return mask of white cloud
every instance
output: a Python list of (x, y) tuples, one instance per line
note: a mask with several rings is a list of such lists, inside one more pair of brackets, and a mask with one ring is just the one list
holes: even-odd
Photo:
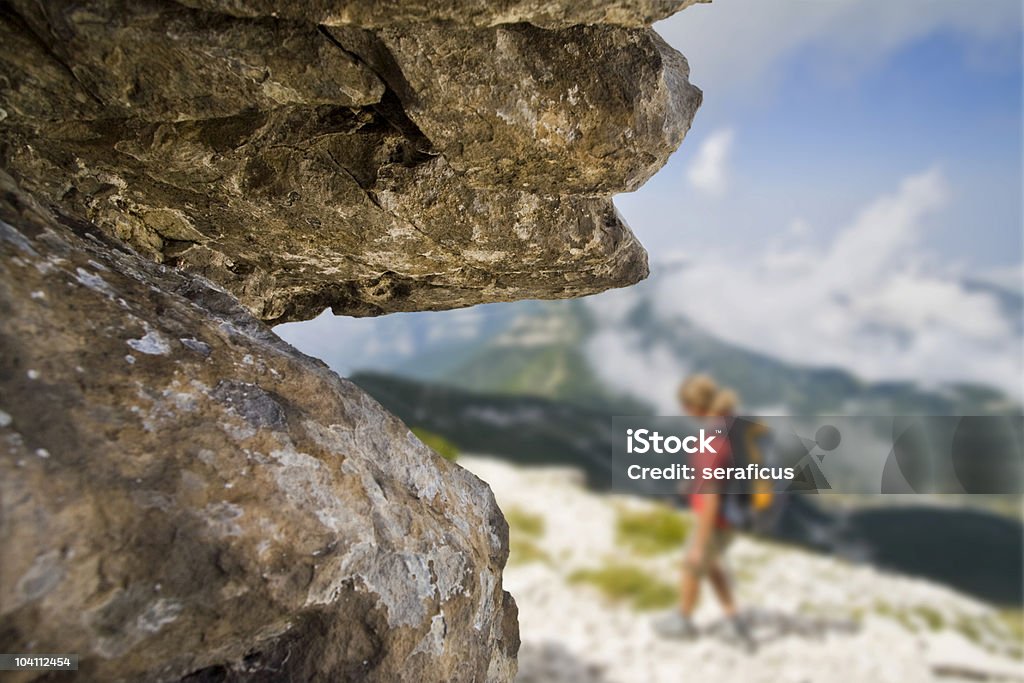
[(849, 76), (878, 62), (910, 42), (940, 30), (948, 30), (968, 40), (979, 50), (1018, 49), (1002, 39), (1020, 30), (1021, 10), (1019, 0), (985, 0), (979, 3), (960, 0), (714, 0), (710, 5), (695, 5), (656, 25), (657, 30), (689, 59), (693, 81), (718, 97), (729, 92), (752, 92), (771, 85), (781, 62), (806, 47), (818, 48), (817, 58), (827, 58), (827, 65), (839, 76)]
[(1013, 292), (1024, 295), (1024, 263), (1018, 263), (1013, 265), (993, 267), (983, 272), (976, 274), (976, 278), (979, 280), (1007, 290)]
[(840, 232), (818, 268), (823, 283), (838, 290), (852, 290), (859, 287), (865, 287), (884, 278), (887, 273), (898, 272), (910, 265), (907, 261), (911, 254), (917, 253), (912, 247), (919, 244), (925, 217), (943, 206), (948, 195), (947, 184), (941, 171), (936, 167), (923, 173), (904, 179), (895, 194), (877, 199), (864, 209), (850, 226)]
[(688, 179), (699, 190), (712, 195), (722, 195), (726, 189), (728, 180), (728, 171), (727, 167), (735, 133), (730, 129), (721, 129), (710, 134), (700, 147), (687, 173)]
[(680, 379), (690, 374), (690, 368), (679, 360), (670, 348), (661, 343), (649, 344), (638, 333), (628, 331), (626, 326), (600, 327), (588, 340), (584, 349), (591, 366), (601, 380), (608, 385), (632, 394), (654, 407), (662, 415), (678, 414), (677, 391)]
[(928, 267), (922, 259), (911, 256), (924, 254), (926, 220), (944, 206), (949, 189), (942, 173), (938, 168), (905, 178), (893, 194), (875, 199), (822, 250), (798, 244), (751, 256), (743, 263), (732, 257), (704, 254), (688, 267), (663, 279), (653, 300), (663, 316), (682, 315), (717, 338), (800, 365), (842, 367), (867, 380), (907, 380), (928, 384), (967, 380), (992, 385), (1020, 398), (1023, 373), (1019, 321), (1010, 320), (994, 294), (970, 288), (961, 279)]

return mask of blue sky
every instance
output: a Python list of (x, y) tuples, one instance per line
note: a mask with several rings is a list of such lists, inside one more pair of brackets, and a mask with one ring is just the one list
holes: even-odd
[[(655, 260), (671, 252), (694, 253), (731, 244), (737, 249), (761, 249), (796, 224), (807, 242), (825, 241), (873, 199), (896, 188), (903, 178), (934, 168), (940, 169), (949, 192), (940, 211), (929, 217), (922, 251), (941, 265), (982, 272), (1021, 264), (1021, 82), (1021, 4), (1015, 0), (905, 0), (884, 2), (877, 0), (720, 0), (690, 8), (655, 26), (671, 44), (689, 57), (692, 81), (703, 88), (706, 100), (685, 143), (661, 172), (638, 192), (617, 198), (618, 206)], [(710, 140), (725, 132), (730, 141), (719, 161), (721, 181), (714, 192), (688, 181), (688, 174)]]
[(798, 364), (841, 367), (869, 380), (907, 379), (926, 385), (965, 380), (997, 386), (1019, 398), (1024, 384), (1024, 342), (1021, 338), (1021, 313), (964, 283), (966, 278), (984, 277), (1020, 294), (1024, 288), (1022, 264), (1022, 10), (1020, 0), (719, 0), (683, 11), (654, 27), (690, 60), (691, 80), (705, 91), (705, 101), (685, 142), (662, 171), (636, 193), (616, 197), (616, 204), (649, 251), (654, 273), (662, 261), (685, 259), (690, 267), (664, 284), (663, 314), (682, 316), (725, 341)]

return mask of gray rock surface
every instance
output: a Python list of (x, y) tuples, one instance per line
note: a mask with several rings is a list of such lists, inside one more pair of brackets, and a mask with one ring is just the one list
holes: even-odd
[(647, 275), (647, 255), (615, 210), (610, 196), (643, 183), (681, 142), (701, 100), (684, 60), (648, 27), (694, 0), (372, 2), (236, 0), (8, 0), (0, 4), (0, 544), (0, 651), (79, 653), (78, 681), (510, 681), (519, 643), (515, 603), (501, 588), (508, 529), (486, 484), (434, 454), (361, 390), (277, 339), (264, 324), (311, 318), (327, 307), (350, 316), (449, 308), (502, 300), (580, 296), (634, 283)]
[[(53, 680), (98, 681), (475, 681), (512, 679), (518, 640), (515, 604), (502, 589), (501, 571), (507, 556), (507, 527), (486, 483), (429, 451), (403, 425), (355, 386), (285, 344), (227, 294), (204, 280), (142, 258), (85, 222), (41, 207), (0, 173), (0, 544), (0, 650), (7, 652), (78, 652), (81, 670)], [(10, 674), (4, 680), (31, 680), (40, 673)]]
[(202, 0), (181, 4), (166, 0), (12, 0), (0, 14), (0, 162), (27, 191), (89, 222), (158, 262), (199, 273), (230, 291), (259, 318), (272, 323), (310, 318), (329, 306), (337, 313), (354, 315), (450, 308), (491, 301), (580, 296), (636, 282), (647, 275), (646, 253), (611, 205), (611, 194), (634, 189), (660, 167), (683, 139), (702, 96), (689, 82), (686, 61), (644, 24), (690, 3), (622, 0), (617, 3), (462, 2), (422, 3), (267, 3), (260, 0)]
[(562, 27), (583, 24), (605, 24), (635, 27), (647, 26), (693, 4), (710, 2), (710, 0), (352, 0), (312, 0), (302, 3), (283, 3), (272, 0), (182, 0), (182, 4), (226, 13), (242, 17), (278, 16), (304, 19), (331, 26), (352, 24), (367, 27), (378, 27), (427, 21), (451, 21), (482, 26), (515, 23), (528, 23), (548, 27)]
[[(416, 27), (379, 29), (380, 48), (363, 51), (362, 46), (373, 41), (354, 37), (358, 29), (328, 29), (342, 44), (353, 45), (362, 60), (387, 77), (390, 86), (402, 94), (407, 114), (470, 185), (480, 188), (521, 188), (542, 194), (550, 190), (595, 194), (634, 190), (658, 170), (681, 142), (700, 102), (699, 91), (688, 84), (688, 63), (652, 30), (585, 25), (554, 31), (523, 24), (481, 29), (434, 23)], [(376, 56), (386, 54), (401, 72), (401, 80), (391, 76)]]

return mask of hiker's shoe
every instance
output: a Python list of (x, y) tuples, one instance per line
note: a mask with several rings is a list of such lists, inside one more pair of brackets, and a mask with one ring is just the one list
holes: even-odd
[(653, 625), (656, 633), (662, 637), (676, 639), (695, 639), (699, 634), (699, 632), (692, 622), (690, 618), (677, 611), (674, 611), (656, 620)]
[(726, 620), (724, 627), (724, 633), (725, 639), (741, 646), (751, 652), (756, 649), (756, 642), (754, 639), (749, 626), (745, 619), (739, 616), (735, 616)]

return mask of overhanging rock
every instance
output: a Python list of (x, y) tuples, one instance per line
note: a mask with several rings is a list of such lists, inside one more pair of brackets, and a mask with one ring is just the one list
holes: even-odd
[(689, 82), (686, 61), (645, 25), (688, 2), (548, 3), (266, 3), (259, 0), (136, 1), (14, 0), (0, 15), (0, 69), (3, 75), (0, 161), (24, 189), (118, 237), (155, 261), (201, 274), (235, 294), (257, 317), (272, 323), (313, 317), (327, 306), (341, 314), (374, 315), (395, 311), (441, 309), (511, 299), (574, 297), (634, 283), (647, 275), (646, 253), (611, 204), (611, 194), (634, 189), (654, 173), (680, 144), (702, 97)]

